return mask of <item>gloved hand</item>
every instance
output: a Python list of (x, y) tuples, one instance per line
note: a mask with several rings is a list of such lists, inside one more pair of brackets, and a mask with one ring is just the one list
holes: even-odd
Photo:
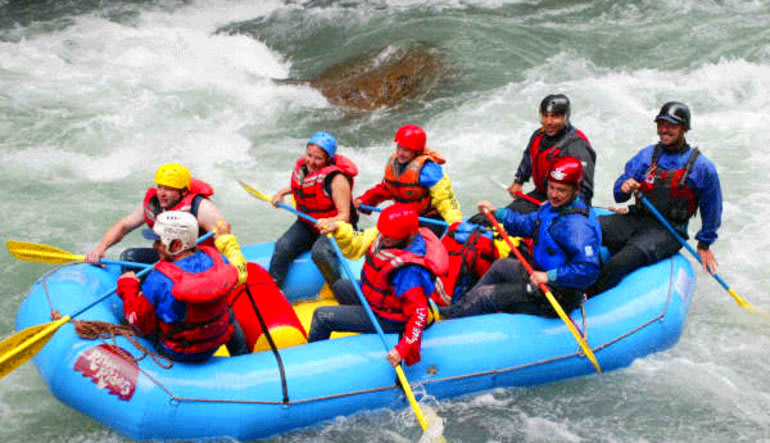
[(247, 262), (241, 251), (240, 247), (234, 234), (226, 234), (224, 235), (220, 235), (216, 238), (215, 243), (216, 248), (227, 258), (230, 263), (238, 269), (238, 284), (242, 284), (246, 282), (248, 276), (247, 267)]

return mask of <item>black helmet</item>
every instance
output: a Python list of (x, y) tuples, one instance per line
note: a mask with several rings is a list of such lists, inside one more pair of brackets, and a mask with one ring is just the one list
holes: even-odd
[(540, 104), (540, 114), (551, 113), (560, 114), (564, 114), (567, 120), (569, 120), (570, 114), (570, 102), (567, 96), (563, 94), (552, 94), (545, 97)]
[(664, 120), (673, 124), (682, 125), (688, 130), (691, 128), (691, 114), (688, 106), (681, 102), (671, 101), (673, 102), (668, 102), (663, 105), (658, 115), (656, 116), (654, 121)]

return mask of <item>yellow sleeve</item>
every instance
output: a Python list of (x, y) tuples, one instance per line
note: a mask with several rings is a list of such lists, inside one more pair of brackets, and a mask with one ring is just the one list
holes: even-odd
[(234, 234), (227, 234), (216, 237), (215, 245), (219, 252), (223, 254), (228, 259), (229, 263), (235, 266), (238, 270), (238, 283), (241, 284), (246, 282), (248, 276), (247, 269), (247, 262), (241, 251), (240, 247)]
[[(506, 241), (496, 236), (493, 242), (498, 252), (500, 258), (506, 258), (511, 254), (511, 249)], [(515, 240), (512, 237), (511, 240)]]
[(441, 215), (444, 220), (450, 224), (462, 221), (462, 215), (460, 211), (460, 206), (457, 200), (449, 177), (445, 174), (435, 185), (430, 188), (431, 204)]
[(376, 238), (378, 234), (376, 227), (372, 227), (364, 231), (355, 231), (350, 223), (344, 222), (338, 222), (338, 228), (333, 234), (334, 238), (337, 242), (340, 249), (345, 257), (351, 259), (357, 259), (363, 256), (371, 244)]

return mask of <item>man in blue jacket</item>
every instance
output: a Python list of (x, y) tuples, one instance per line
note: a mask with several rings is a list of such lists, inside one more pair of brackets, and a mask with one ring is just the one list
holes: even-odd
[[(717, 231), (721, 223), (722, 201), (721, 187), (715, 166), (696, 148), (691, 148), (684, 137), (691, 127), (691, 114), (689, 108), (681, 102), (667, 102), (655, 118), (659, 142), (642, 149), (626, 164), (625, 170), (614, 184), (614, 197), (617, 202), (626, 202), (635, 193), (642, 193), (684, 239), (688, 238), (687, 229), (689, 220), (700, 209), (702, 225), (695, 237), (698, 242), (697, 251), (701, 259), (704, 272), (716, 272), (717, 262), (709, 246), (717, 239)], [(592, 296), (617, 285), (625, 275), (640, 267), (651, 264), (675, 254), (683, 246), (655, 217), (638, 197), (634, 205), (629, 207), (628, 212), (600, 218), (604, 243), (612, 255), (603, 268), (597, 281), (587, 292)]]
[(599, 249), (601, 242), (601, 231), (595, 212), (579, 198), (580, 185), (584, 178), (583, 167), (579, 159), (572, 157), (562, 157), (552, 164), (548, 174), (547, 202), (540, 207), (537, 212), (522, 214), (509, 208), (497, 209), (488, 201), (479, 202), (479, 211), (495, 211), (495, 216), (511, 234), (534, 238), (533, 259), (535, 272), (530, 276), (518, 260), (508, 258), (497, 260), (475, 286), (456, 303), (447, 308), (440, 308), (441, 315), (448, 317), (459, 317), (497, 312), (522, 313), (552, 317), (558, 316), (537, 286), (541, 283), (547, 284), (554, 296), (567, 313), (580, 305), (583, 297), (583, 291), (596, 280), (600, 268)]

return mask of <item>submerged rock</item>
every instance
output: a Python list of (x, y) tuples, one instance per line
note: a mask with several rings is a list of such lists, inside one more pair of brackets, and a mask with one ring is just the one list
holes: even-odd
[(310, 81), (311, 86), (318, 89), (332, 104), (364, 110), (371, 110), (383, 107), (392, 107), (405, 99), (420, 96), (432, 89), (441, 79), (446, 77), (448, 72), (439, 59), (424, 46), (408, 48), (398, 48), (388, 47), (379, 52), (352, 59), (326, 69), (315, 79)]

